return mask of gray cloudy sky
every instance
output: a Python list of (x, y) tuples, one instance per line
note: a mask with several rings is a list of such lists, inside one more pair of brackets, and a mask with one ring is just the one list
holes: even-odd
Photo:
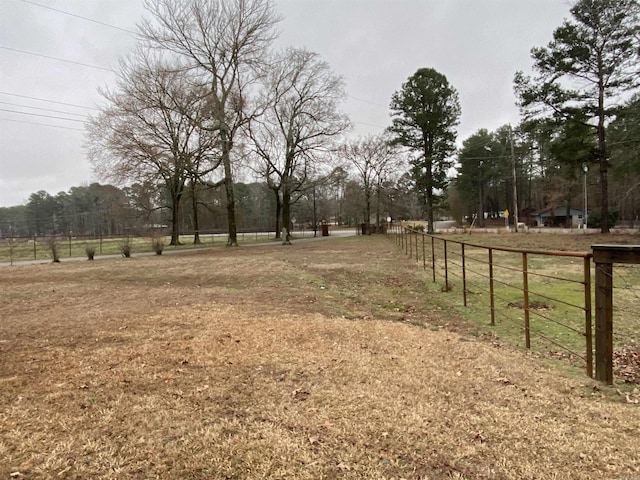
[[(460, 94), (462, 114), (458, 137), (460, 142), (480, 128), (494, 129), (506, 123), (518, 123), (518, 112), (514, 102), (512, 79), (516, 70), (530, 70), (529, 50), (550, 42), (554, 30), (569, 13), (570, 3), (565, 0), (276, 0), (277, 8), (283, 17), (276, 47), (299, 46), (317, 52), (345, 79), (349, 96), (343, 107), (354, 123), (353, 135), (377, 133), (389, 124), (389, 101), (393, 92), (420, 67), (432, 67), (444, 74)], [(108, 70), (134, 46), (134, 37), (130, 32), (144, 13), (141, 0), (0, 0), (0, 207), (24, 203), (32, 192), (43, 190), (53, 194), (100, 179), (94, 177), (83, 149), (83, 120), (101, 101), (97, 88), (113, 83), (114, 74)], [(120, 30), (64, 14), (56, 9), (122, 28)], [(79, 65), (44, 57), (53, 57), (83, 64)]]

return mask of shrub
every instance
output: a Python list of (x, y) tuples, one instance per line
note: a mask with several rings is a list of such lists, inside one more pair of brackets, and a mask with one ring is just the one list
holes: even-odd
[(126, 239), (120, 246), (120, 250), (124, 258), (130, 258), (131, 254), (131, 245), (129, 241), (129, 239)]
[(51, 253), (53, 262), (55, 263), (60, 262), (59, 252), (58, 248), (58, 244), (55, 238), (56, 237), (52, 237), (47, 240), (47, 245)]
[[(598, 209), (588, 214), (588, 228), (599, 228), (602, 226), (601, 219), (601, 213)], [(609, 210), (608, 215), (609, 223), (609, 227), (612, 228), (615, 226), (618, 221), (619, 217), (619, 212), (617, 211)]]
[(85, 250), (87, 257), (87, 259), (91, 261), (94, 260), (95, 252), (96, 250), (94, 246), (92, 245), (87, 245), (85, 246)]
[(152, 240), (152, 248), (156, 255), (162, 255), (163, 250), (165, 245), (163, 239), (160, 237), (154, 237)]

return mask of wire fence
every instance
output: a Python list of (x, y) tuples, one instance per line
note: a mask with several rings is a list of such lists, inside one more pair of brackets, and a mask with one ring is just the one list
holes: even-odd
[[(56, 236), (8, 237), (0, 239), (0, 263), (7, 263), (11, 265), (16, 262), (24, 261), (53, 260), (54, 254), (60, 259), (88, 256), (88, 252), (93, 251), (95, 256), (122, 254), (124, 246), (128, 246), (130, 252), (135, 253), (153, 252), (159, 241), (165, 250), (207, 247), (226, 244), (228, 236), (227, 232), (217, 231), (204, 231), (199, 233), (199, 243), (194, 243), (195, 233), (191, 232), (180, 235), (180, 245), (169, 245), (171, 236), (151, 233), (147, 235), (112, 235)], [(255, 243), (273, 241), (276, 237), (275, 232), (257, 231), (242, 231), (237, 233), (237, 239), (239, 243)], [(321, 234), (320, 230), (306, 229), (302, 227), (291, 232), (294, 238), (303, 238)]]
[(515, 344), (581, 365), (589, 376), (593, 375), (594, 356), (592, 318), (591, 252), (566, 252), (518, 249), (478, 245), (431, 235), (396, 225), (389, 229), (397, 244), (426, 271), (441, 290), (453, 294), (447, 300), (452, 306), (468, 307), (460, 310), (469, 318), (478, 323), (491, 326), (493, 332)]
[[(614, 314), (614, 323), (616, 327), (613, 333), (614, 345), (622, 347), (632, 344), (640, 345), (640, 265), (617, 265), (612, 279), (614, 303), (615, 307)], [(631, 317), (635, 318), (636, 322), (626, 322), (625, 320)]]

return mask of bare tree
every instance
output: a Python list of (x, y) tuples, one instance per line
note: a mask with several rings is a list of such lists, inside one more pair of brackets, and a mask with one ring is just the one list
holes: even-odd
[(359, 179), (362, 184), (364, 199), (364, 221), (367, 225), (368, 232), (371, 221), (371, 204), (375, 193), (376, 206), (376, 228), (380, 230), (381, 200), (381, 194), (382, 186), (392, 171), (398, 164), (397, 148), (391, 145), (387, 135), (369, 136), (345, 143), (341, 149), (341, 153), (347, 161), (351, 163), (357, 170)]
[(266, 76), (260, 98), (265, 110), (261, 116), (253, 118), (247, 129), (254, 151), (262, 165), (261, 169), (270, 186), (282, 200), (282, 225), (286, 232), (282, 239), (284, 244), (290, 243), (291, 210), (292, 196), (307, 184), (309, 176), (316, 168), (319, 157), (333, 146), (338, 136), (349, 127), (349, 121), (338, 109), (338, 104), (345, 96), (343, 82), (317, 54), (300, 49), (290, 48), (278, 55)]
[(224, 183), (226, 194), (229, 235), (227, 245), (237, 245), (237, 232), (231, 154), (239, 129), (248, 120), (246, 99), (249, 87), (258, 75), (267, 51), (275, 37), (275, 26), (279, 19), (274, 12), (273, 3), (268, 0), (145, 0), (145, 7), (152, 16), (154, 21), (143, 21), (140, 26), (143, 38), (150, 46), (175, 55), (182, 63), (182, 68), (197, 72), (208, 87), (208, 109), (209, 121), (202, 125), (218, 133), (221, 158), (224, 170)]
[(98, 116), (90, 120), (88, 127), (88, 153), (96, 172), (102, 177), (118, 183), (161, 183), (166, 190), (172, 215), (172, 233), (171, 244), (179, 244), (179, 221), (180, 203), (187, 178), (204, 165), (209, 171), (216, 166), (215, 158), (211, 158), (211, 152), (215, 150), (217, 139), (214, 133), (202, 129), (193, 119), (204, 111), (204, 102), (202, 92), (194, 88), (192, 80), (186, 72), (174, 70), (150, 53), (139, 49), (136, 55), (121, 63), (118, 81), (114, 91), (102, 91), (107, 103)]

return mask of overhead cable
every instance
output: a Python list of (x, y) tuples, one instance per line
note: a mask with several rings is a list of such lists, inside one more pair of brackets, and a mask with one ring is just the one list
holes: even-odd
[(18, 97), (23, 98), (40, 101), (52, 103), (69, 106), (87, 109), (96, 110), (100, 110), (99, 108), (86, 106), (82, 105), (63, 102), (47, 99), (36, 97), (0, 91), (0, 94), (5, 95)]
[(137, 35), (137, 32), (123, 28), (100, 21), (86, 17), (48, 6), (28, 0), (22, 0), (23, 2), (46, 9), (60, 13), (66, 15), (77, 18), (94, 23), (104, 26), (112, 28), (125, 32)]
[(19, 53), (40, 57), (62, 62), (73, 64), (77, 65), (111, 72), (116, 73), (113, 69), (100, 66), (83, 63), (65, 59), (27, 51), (4, 46), (0, 46), (0, 49), (2, 49)]
[(63, 111), (32, 106), (21, 104), (16, 104), (16, 103), (0, 101), (0, 104), (15, 106), (23, 108), (26, 108), (49, 112), (60, 113), (68, 115), (79, 116), (84, 118), (88, 117), (84, 114), (76, 113), (65, 111)]
[(75, 128), (58, 125), (47, 124), (41, 123), (31, 122), (22, 120), (10, 119), (0, 117), (0, 121), (5, 121), (10, 122), (27, 124), (41, 126), (70, 130), (75, 131), (84, 132), (84, 130), (82, 129)]
[(0, 108), (0, 111), (19, 114), (24, 115), (28, 115), (42, 117), (55, 119), (76, 122), (81, 123), (85, 123), (85, 121), (81, 120), (67, 118), (56, 116), (47, 115), (34, 113), (24, 112)]

